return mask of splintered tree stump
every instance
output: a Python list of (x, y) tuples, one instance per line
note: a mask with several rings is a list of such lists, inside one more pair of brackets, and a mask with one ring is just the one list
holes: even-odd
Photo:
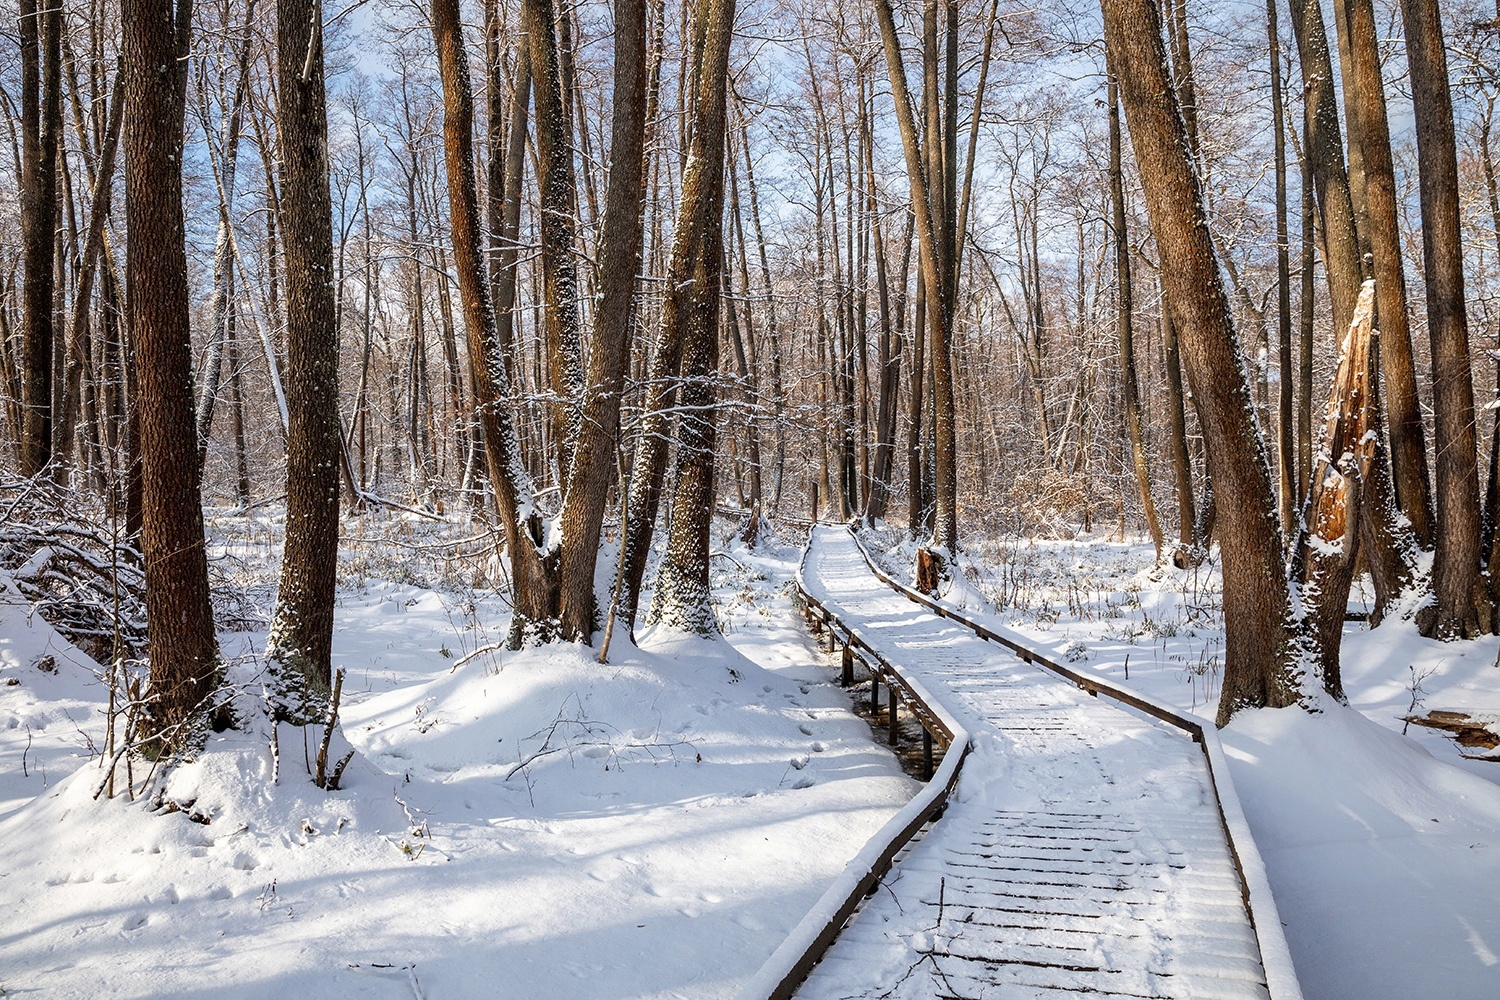
[(917, 550), (915, 568), (915, 590), (930, 596), (936, 594), (943, 574), (943, 562), (940, 556), (931, 549), (923, 547)]

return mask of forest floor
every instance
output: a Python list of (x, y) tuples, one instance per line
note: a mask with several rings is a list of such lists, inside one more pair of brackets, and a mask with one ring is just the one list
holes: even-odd
[[(917, 787), (851, 708), (829, 656), (819, 652), (792, 610), (787, 584), (800, 554), (795, 544), (731, 550), (714, 562), (723, 641), (641, 631), (639, 649), (619, 633), (603, 666), (582, 646), (471, 654), (504, 636), (508, 611), (500, 595), (473, 585), (474, 561), (450, 560), (425, 524), (373, 523), (346, 530), (334, 658), (345, 670), (342, 728), (357, 751), (339, 791), (321, 792), (309, 780), (301, 729), (279, 727), (279, 782), (272, 783), (269, 732), (213, 737), (206, 751), (171, 775), (162, 809), (121, 796), (95, 801), (107, 695), (99, 669), (5, 590), (0, 597), (0, 973), (2, 995), (176, 997), (710, 997), (733, 997), (853, 856)], [(217, 595), (243, 628), (220, 637), (234, 677), (253, 691), (280, 534), (274, 519), (215, 519)], [(314, 757), (321, 727), (309, 728)], [(52, 673), (33, 665), (50, 654)]]
[[(836, 684), (836, 661), (816, 648), (792, 606), (789, 583), (800, 553), (792, 533), (751, 552), (718, 525), (714, 584), (725, 640), (690, 639), (641, 629), (639, 648), (618, 633), (603, 667), (581, 646), (500, 653), (508, 612), (482, 543), (451, 526), (373, 516), (346, 523), (334, 659), (347, 670), (341, 723), (355, 754), (340, 791), (320, 792), (306, 774), (321, 731), (279, 727), (279, 780), (273, 783), (269, 727), (215, 738), (197, 761), (174, 772), (159, 802), (95, 799), (108, 696), (100, 668), (33, 614), (0, 574), (0, 990), (5, 995), (73, 996), (566, 997), (732, 997), (865, 842), (916, 789)], [(1343, 669), (1352, 709), (1243, 715), (1222, 736), (1310, 1000), (1500, 996), (1500, 786), (1500, 762), (1470, 759), (1444, 734), (1401, 722), (1415, 709), (1500, 714), (1500, 638), (1446, 645), (1421, 639), (1407, 623), (1348, 627)], [(1065, 661), (1181, 708), (1211, 717), (1218, 692), (1223, 639), (1217, 568), (1154, 569), (1149, 545), (1085, 540), (974, 540), (945, 599)], [(210, 518), (221, 642), (251, 717), (281, 535), (274, 513)], [(893, 569), (910, 573), (904, 542), (887, 554)]]
[[(1451, 710), (1488, 723), (1500, 719), (1500, 637), (1448, 644), (1422, 638), (1410, 621), (1391, 620), (1374, 629), (1354, 621), (1346, 625), (1341, 664), (1349, 707), (1329, 703), (1319, 716), (1292, 709), (1242, 713), (1221, 735), (1237, 790), (1265, 862), (1304, 992), (1310, 1000), (1389, 1000), (1500, 996), (1500, 912), (1493, 887), (1500, 884), (1500, 760), (1482, 748), (1463, 748), (1442, 732), (1404, 722), (1409, 715)], [(1213, 721), (1223, 671), (1222, 581), (1216, 559), (1190, 571), (1155, 565), (1150, 542), (1083, 538), (1057, 541), (1015, 538), (971, 543), (960, 560), (961, 573), (939, 595), (943, 601), (1059, 661)], [(887, 530), (881, 560), (899, 579), (911, 580), (912, 546), (902, 532)], [(1365, 610), (1369, 581), (1351, 597), (1351, 610)]]

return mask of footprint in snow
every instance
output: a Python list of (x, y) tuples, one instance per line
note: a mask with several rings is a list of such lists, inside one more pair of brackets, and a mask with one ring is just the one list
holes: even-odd
[(141, 913), (127, 915), (121, 926), (122, 930), (128, 932), (137, 930), (146, 924), (148, 919), (146, 915)]
[(789, 762), (790, 766), (796, 770), (801, 770), (806, 767), (809, 762), (809, 757), (805, 756), (792, 758)]
[(816, 783), (816, 779), (810, 775), (803, 775), (794, 782), (791, 787), (798, 790), (811, 787)]
[(815, 741), (810, 748), (813, 753), (824, 753), (827, 749), (827, 745), (821, 741)]
[(798, 727), (800, 732), (804, 735), (810, 736), (813, 735), (814, 731), (810, 725), (806, 724), (802, 724)]

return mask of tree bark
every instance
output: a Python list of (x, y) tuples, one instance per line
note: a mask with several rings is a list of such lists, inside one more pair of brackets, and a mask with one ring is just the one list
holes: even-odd
[(1298, 496), (1294, 444), (1294, 394), (1292, 340), (1290, 247), (1287, 190), (1287, 161), (1285, 145), (1285, 111), (1282, 94), (1282, 67), (1278, 18), (1278, 0), (1267, 0), (1268, 59), (1271, 76), (1271, 96), (1274, 140), (1277, 260), (1277, 342), (1279, 371), (1277, 421), (1277, 457), (1279, 509), (1283, 533), (1289, 537), (1294, 533)]
[(1347, 330), (1351, 322), (1362, 278), (1362, 273), (1348, 173), (1345, 164), (1331, 58), (1319, 0), (1290, 0), (1293, 25), (1299, 48), (1303, 76), (1307, 84), (1305, 107), (1307, 141), (1304, 155), (1311, 160), (1324, 237), (1326, 275), (1333, 301), (1334, 323), (1336, 330)]
[(1347, 0), (1353, 91), (1346, 90), (1345, 100), (1359, 126), (1351, 130), (1362, 153), (1368, 230), (1376, 289), (1376, 324), (1379, 331), (1379, 365), (1386, 389), (1385, 408), (1389, 421), (1390, 455), (1396, 500), (1424, 547), (1433, 543), (1433, 517), (1425, 435), (1413, 357), (1398, 211), (1398, 200), (1373, 0)]
[(331, 655), (337, 563), (342, 427), (338, 411), (338, 343), (333, 294), (332, 216), (327, 155), (327, 122), (320, 6), (312, 0), (277, 0), (278, 132), (282, 182), (281, 215), (285, 253), (288, 435), (287, 446), (287, 528), (278, 594), (267, 646), (277, 713), (303, 726), (316, 720), (326, 705), (331, 683)]
[(142, 482), (142, 550), (145, 562), (150, 668), (149, 697), (143, 731), (152, 757), (196, 748), (218, 679), (217, 646), (210, 603), (192, 399), (191, 352), (185, 231), (182, 203), (182, 149), (191, 16), (190, 0), (129, 0), (122, 13), (125, 98), (132, 111), (124, 124), (128, 242), (126, 267), (128, 304), (139, 390), (134, 403), (138, 413)]
[(1122, 144), (1117, 79), (1111, 74), (1108, 85), (1109, 123), (1109, 177), (1116, 276), (1117, 328), (1121, 358), (1123, 402), (1133, 464), (1143, 510), (1158, 562), (1162, 558), (1163, 533), (1153, 497), (1143, 429), (1135, 357), (1133, 327), (1133, 298), (1129, 243), (1126, 227), (1122, 162)]
[(21, 219), (24, 271), (23, 302), (23, 400), (24, 416), (21, 473), (26, 476), (40, 475), (52, 460), (54, 317), (57, 188), (59, 144), (61, 137), (61, 0), (21, 0), (19, 11), (21, 50), (21, 120), (22, 142)]
[(714, 505), (715, 385), (723, 259), (723, 213), (729, 49), (734, 32), (735, 0), (710, 0), (701, 17), (703, 53), (692, 113), (691, 142), (682, 188), (674, 248), (662, 318), (664, 341), (668, 322), (681, 325), (681, 379), (679, 431), (671, 529), (657, 579), (650, 619), (668, 626), (706, 634), (717, 631), (709, 588), (709, 530)]
[(432, 0), (431, 12), (444, 98), (444, 140), (453, 249), (466, 330), (474, 403), (483, 433), (485, 456), (512, 567), (513, 613), (507, 644), (514, 650), (531, 637), (547, 639), (555, 633), (557, 547), (548, 537), (547, 522), (535, 503), (531, 481), (524, 468), (511, 419), (503, 410), (509, 387), (505, 355), (501, 353), (481, 247), (481, 234), (473, 149), (473, 98), (457, 0)]
[(1437, 464), (1437, 532), (1433, 576), (1436, 604), (1418, 619), (1424, 634), (1445, 638), (1470, 637), (1490, 628), (1488, 601), (1480, 601), (1480, 514), (1476, 449), (1475, 409), (1466, 312), (1463, 251), (1454, 120), (1440, 14), (1435, 0), (1402, 0), (1416, 126), (1428, 322), (1431, 345)]
[(594, 582), (602, 520), (615, 475), (621, 396), (629, 363), (636, 283), (642, 248), (646, 128), (641, 125), (646, 110), (648, 82), (646, 0), (616, 0), (613, 122), (604, 220), (599, 244), (601, 297), (596, 312), (578, 441), (569, 473), (561, 517), (563, 548), (561, 559), (560, 610), (563, 637), (591, 643), (597, 617)]
[(529, 50), (536, 115), (535, 134), (538, 173), (540, 249), (549, 376), (555, 401), (549, 409), (553, 450), (565, 483), (579, 429), (579, 406), (583, 378), (579, 311), (579, 286), (573, 260), (577, 207), (569, 94), (559, 59), (556, 12), (552, 0), (523, 0), (523, 15)]
[(1224, 682), (1218, 715), (1221, 726), (1239, 709), (1265, 705), (1282, 708), (1303, 699), (1303, 673), (1316, 671), (1316, 651), (1308, 648), (1286, 578), (1269, 464), (1251, 415), (1253, 406), (1228, 303), (1214, 258), (1198, 179), (1188, 155), (1187, 138), (1166, 69), (1159, 16), (1152, 0), (1103, 0), (1105, 36), (1120, 82), (1120, 89), (1155, 236), (1164, 260), (1173, 262), (1162, 274), (1171, 310), (1181, 322), (1183, 358), (1206, 439), (1212, 481), (1221, 506), (1219, 534), (1223, 564), (1226, 635)]

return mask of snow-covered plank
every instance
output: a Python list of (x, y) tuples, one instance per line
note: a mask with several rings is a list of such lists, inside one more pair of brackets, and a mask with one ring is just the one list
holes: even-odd
[[(812, 1000), (837, 997), (1038, 996), (1064, 992), (1159, 998), (1198, 997), (1299, 999), (1282, 940), (1268, 963), (1244, 900), (1243, 864), (1225, 834), (1226, 825), (1243, 822), (1235, 801), (1221, 813), (1211, 759), (1187, 734), (1143, 718), (1141, 713), (1181, 724), (1175, 712), (1125, 692), (1105, 691), (1134, 713), (1092, 696), (1093, 678), (1067, 676), (1074, 688), (995, 647), (950, 611), (929, 614), (873, 574), (856, 540), (846, 532), (819, 528), (810, 539), (801, 582), (811, 602), (863, 649), (922, 691), (928, 704), (969, 733), (973, 751), (941, 821), (909, 847), (803, 983), (797, 995)], [(1254, 869), (1246, 880), (1259, 890)]]

